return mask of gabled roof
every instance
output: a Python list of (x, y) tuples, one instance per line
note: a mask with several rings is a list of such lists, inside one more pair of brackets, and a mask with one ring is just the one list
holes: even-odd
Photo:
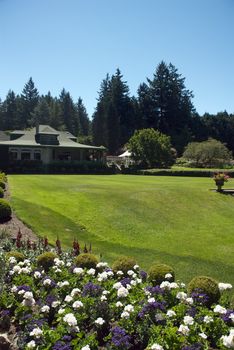
[(55, 147), (71, 148), (94, 149), (106, 149), (103, 146), (99, 147), (81, 144), (70, 139), (76, 137), (69, 132), (63, 131), (58, 131), (47, 125), (39, 125), (39, 134), (57, 135), (59, 143), (58, 145), (49, 145), (41, 144), (37, 142), (35, 137), (36, 133), (36, 127), (29, 130), (19, 131), (19, 130), (12, 132), (19, 134), (24, 134), (18, 138), (14, 140), (0, 142), (0, 145), (12, 146), (13, 147), (19, 146), (32, 147)]
[(0, 130), (0, 141), (6, 141), (10, 139), (9, 135), (8, 135), (3, 131)]

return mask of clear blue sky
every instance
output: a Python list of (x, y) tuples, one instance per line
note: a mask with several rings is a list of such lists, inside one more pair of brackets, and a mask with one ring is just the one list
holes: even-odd
[(234, 0), (0, 0), (0, 97), (4, 100), (9, 88), (20, 94), (24, 85), (31, 75), (41, 95), (50, 90), (53, 96), (58, 96), (63, 87), (70, 92), (75, 102), (81, 95), (90, 117), (95, 109), (100, 83), (107, 73), (113, 74), (118, 66), (130, 88), (130, 93), (135, 96), (139, 84), (152, 77), (158, 63), (162, 60), (173, 63), (185, 79), (185, 86), (194, 92), (195, 96), (193, 100), (195, 107), (201, 115), (205, 112), (216, 113), (225, 109), (230, 113), (234, 113)]

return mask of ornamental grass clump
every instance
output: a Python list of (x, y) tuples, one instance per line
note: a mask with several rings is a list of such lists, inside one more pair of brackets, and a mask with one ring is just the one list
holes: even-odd
[(217, 303), (219, 300), (221, 295), (220, 294), (218, 283), (216, 280), (210, 277), (204, 276), (197, 276), (192, 279), (188, 285), (188, 292), (191, 296), (194, 293), (199, 293), (206, 296), (204, 304), (210, 306), (214, 303)]
[(164, 264), (155, 264), (151, 266), (148, 272), (148, 279), (154, 286), (159, 285), (163, 282), (163, 281), (168, 280), (171, 282), (173, 282), (175, 278), (175, 274), (174, 270), (171, 266)]
[(37, 261), (38, 265), (43, 267), (46, 270), (44, 271), (48, 271), (50, 267), (52, 267), (54, 264), (54, 259), (59, 257), (56, 254), (52, 252), (45, 252), (37, 257)]
[(23, 253), (16, 251), (10, 251), (6, 253), (6, 258), (8, 259), (12, 257), (16, 259), (17, 262), (24, 261), (25, 259), (25, 255)]
[(121, 271), (126, 275), (129, 270), (133, 270), (135, 265), (137, 264), (135, 259), (131, 257), (125, 256), (121, 256), (123, 257), (120, 257), (116, 260), (114, 262), (112, 266), (113, 272), (116, 273), (119, 271)]
[(86, 269), (96, 268), (97, 263), (98, 265), (98, 260), (96, 256), (92, 254), (88, 253), (83, 253), (76, 257), (75, 262), (76, 266), (80, 267), (81, 268), (88, 268)]
[(11, 217), (12, 212), (10, 204), (5, 200), (4, 199), (0, 199), (0, 222), (6, 221), (10, 219)]

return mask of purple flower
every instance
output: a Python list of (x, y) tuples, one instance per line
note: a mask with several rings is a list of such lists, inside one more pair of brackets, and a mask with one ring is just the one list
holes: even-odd
[(56, 296), (52, 295), (48, 295), (46, 298), (46, 304), (49, 306), (51, 306), (54, 301), (58, 301), (57, 300)]
[(234, 314), (234, 310), (228, 309), (226, 313), (221, 315), (221, 317), (225, 323), (229, 324), (227, 325), (232, 325), (232, 321), (230, 317), (231, 314)]
[(30, 286), (26, 285), (20, 285), (22, 286), (18, 286), (17, 289), (17, 293), (22, 290), (23, 291), (28, 292), (26, 291), (31, 291), (31, 290)]
[(69, 345), (71, 344), (65, 344), (64, 342), (58, 341), (54, 344), (54, 345), (52, 349), (53, 350), (72, 350), (71, 346)]
[(209, 303), (209, 298), (202, 290), (198, 289), (194, 290), (191, 294), (192, 299), (193, 298), (195, 304), (200, 305), (208, 305)]
[(157, 286), (151, 287), (153, 286), (147, 286), (146, 289), (148, 291), (153, 295), (163, 295), (165, 292), (165, 290), (161, 288), (159, 287), (161, 286)]
[(160, 302), (155, 301), (155, 302), (145, 304), (139, 313), (138, 314), (139, 317), (142, 318), (147, 314), (151, 313), (155, 314), (155, 311), (165, 311), (165, 302)]
[(126, 288), (127, 285), (130, 285), (131, 281), (131, 279), (127, 277), (123, 279), (119, 282)]
[(147, 273), (145, 271), (141, 270), (139, 273), (142, 280), (145, 281), (146, 281), (147, 277)]
[(101, 286), (93, 284), (92, 282), (88, 282), (88, 283), (84, 285), (82, 295), (85, 296), (91, 296), (93, 297), (100, 296), (102, 292), (102, 290)]
[(123, 328), (117, 327), (116, 327), (112, 329), (112, 336), (111, 341), (114, 346), (118, 349), (123, 349), (121, 350), (128, 349), (132, 346), (130, 342), (131, 338), (130, 337)]

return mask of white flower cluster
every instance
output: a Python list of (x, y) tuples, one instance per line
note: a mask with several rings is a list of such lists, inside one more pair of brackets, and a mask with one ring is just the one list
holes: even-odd
[(29, 292), (25, 292), (23, 296), (24, 300), (22, 301), (22, 305), (26, 306), (31, 307), (34, 305), (35, 305), (35, 300), (33, 296), (33, 293), (28, 291)]
[(70, 327), (74, 327), (77, 326), (77, 321), (74, 315), (75, 314), (69, 313), (67, 314), (63, 317), (63, 321), (69, 325)]
[(229, 349), (234, 349), (234, 329), (231, 329), (229, 333), (229, 335), (223, 336), (221, 337), (223, 344), (223, 345)]
[(221, 292), (227, 290), (232, 289), (232, 285), (228, 283), (219, 283), (218, 285), (219, 289)]
[[(14, 266), (13, 266), (12, 270), (10, 270), (9, 274), (12, 275), (19, 274), (17, 275), (24, 274), (30, 274), (32, 270), (31, 271), (30, 261), (27, 259), (26, 259), (22, 262), (20, 262)], [(12, 264), (17, 263), (16, 259), (12, 257), (8, 260), (13, 262), (12, 263)]]

